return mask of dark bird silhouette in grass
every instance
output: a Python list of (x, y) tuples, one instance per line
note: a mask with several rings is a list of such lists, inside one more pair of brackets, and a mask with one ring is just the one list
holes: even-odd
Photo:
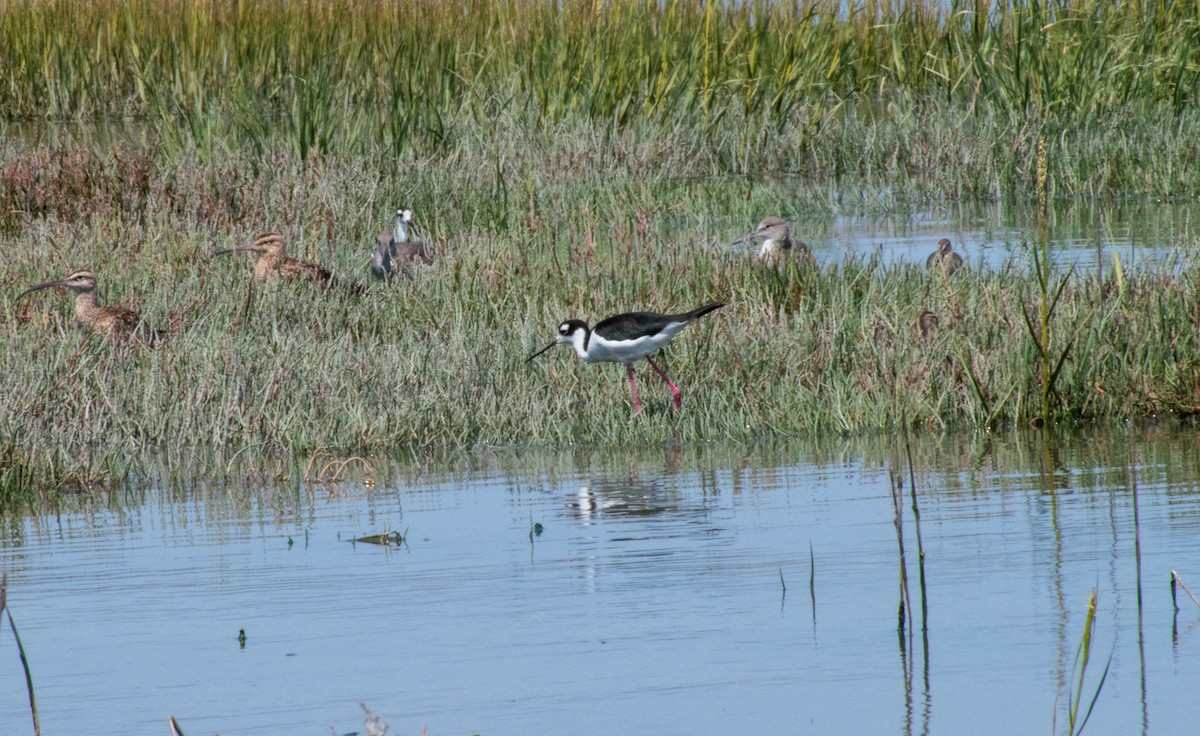
[(254, 275), (259, 279), (280, 279), (288, 281), (310, 282), (324, 288), (340, 288), (353, 293), (361, 293), (361, 287), (338, 279), (328, 270), (314, 263), (291, 257), (287, 255), (284, 239), (279, 233), (269, 232), (258, 236), (250, 243), (211, 253), (213, 258), (226, 254), (247, 252), (253, 254), (255, 259)]
[(917, 321), (917, 325), (921, 338), (928, 339), (935, 337), (939, 326), (939, 319), (937, 315), (927, 310), (922, 312)]
[(950, 239), (942, 238), (937, 245), (937, 250), (927, 258), (926, 265), (928, 270), (942, 269), (948, 274), (952, 273), (963, 265), (963, 257), (954, 251)]
[(107, 339), (118, 341), (139, 339), (147, 343), (154, 343), (159, 335), (143, 325), (140, 314), (120, 305), (100, 306), (96, 294), (97, 281), (94, 273), (88, 269), (74, 270), (63, 279), (38, 284), (27, 289), (17, 296), (17, 301), (33, 292), (52, 287), (66, 287), (75, 294), (75, 308), (77, 323), (83, 329), (95, 332)]
[(383, 231), (378, 235), (376, 244), (372, 252), (371, 271), (376, 278), (386, 279), (400, 272), (406, 272), (411, 266), (419, 264), (430, 265), (433, 261), (433, 251), (431, 246), (424, 242), (413, 242), (409, 241), (413, 220), (413, 213), (410, 209), (399, 208), (396, 212), (393, 230)]
[(639, 413), (642, 407), (637, 391), (632, 364), (643, 357), (672, 390), (676, 410), (681, 409), (681, 391), (649, 356), (669, 342), (672, 338), (695, 320), (721, 307), (725, 303), (712, 303), (686, 313), (678, 314), (662, 314), (642, 312), (624, 313), (606, 318), (591, 328), (583, 320), (571, 319), (560, 323), (556, 339), (529, 357), (528, 362), (557, 345), (564, 344), (571, 345), (580, 359), (588, 363), (603, 362), (624, 362), (635, 405), (635, 414)]
[(738, 244), (752, 240), (762, 240), (757, 258), (773, 266), (778, 265), (788, 256), (792, 256), (804, 262), (811, 262), (812, 256), (809, 246), (802, 241), (793, 239), (790, 234), (790, 227), (786, 221), (778, 217), (772, 216), (763, 219), (754, 230), (739, 238), (734, 244)]

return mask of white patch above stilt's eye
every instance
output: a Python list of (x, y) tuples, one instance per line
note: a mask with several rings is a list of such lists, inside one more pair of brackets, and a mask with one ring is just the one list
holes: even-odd
[(568, 335), (570, 332), (570, 327), (569, 323), (565, 322), (560, 324), (559, 329), (559, 333), (564, 336)]

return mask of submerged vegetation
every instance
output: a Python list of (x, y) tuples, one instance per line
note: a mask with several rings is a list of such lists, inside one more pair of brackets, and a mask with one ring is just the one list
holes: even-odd
[[(1049, 198), (1200, 195), (1197, 22), (1191, 6), (1166, 3), (760, 3), (330, 2), (209, 3), (49, 0), (0, 3), (0, 65), (10, 72), (0, 88), (0, 340), (0, 481), (4, 488), (122, 476), (143, 452), (190, 446), (259, 450), (649, 442), (888, 427), (906, 417), (919, 426), (1018, 424), (1048, 412), (1061, 419), (1195, 412), (1200, 403), (1196, 329), (1200, 273), (1181, 256), (1163, 268), (1065, 273), (1021, 245), (1000, 269), (971, 264), (951, 275), (865, 258), (821, 257), (822, 266), (766, 268), (725, 244), (764, 217), (907, 211), (980, 196), (1030, 203), (1036, 186)], [(598, 318), (632, 308), (679, 312), (719, 298), (731, 305), (674, 342), (663, 358), (688, 395), (678, 416), (657, 384), (646, 382), (647, 411), (633, 423), (619, 368), (582, 365), (566, 354), (529, 366), (522, 361), (566, 317)], [(16, 303), (21, 290), (84, 266), (97, 273), (102, 303), (130, 306), (170, 336), (157, 348), (121, 346), (75, 334), (68, 300), (49, 291)], [(209, 254), (269, 230), (282, 232), (290, 252), (365, 288), (362, 296), (253, 280), (248, 260), (209, 261)], [(402, 204), (442, 252), (436, 263), (390, 283), (370, 282), (369, 247)], [(1031, 340), (1031, 314), (1053, 338)], [(1162, 245), (1194, 248), (1188, 233)], [(1053, 310), (1041, 308), (1052, 283)]]

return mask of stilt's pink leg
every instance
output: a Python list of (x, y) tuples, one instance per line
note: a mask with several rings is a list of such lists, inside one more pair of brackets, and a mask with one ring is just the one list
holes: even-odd
[(640, 413), (642, 406), (637, 391), (633, 368), (631, 363), (626, 364), (628, 378), (635, 404), (635, 415)]
[(674, 396), (674, 405), (677, 410), (681, 410), (681, 391), (668, 377), (664, 371), (647, 355), (646, 359), (658, 374), (665, 381), (672, 391)]

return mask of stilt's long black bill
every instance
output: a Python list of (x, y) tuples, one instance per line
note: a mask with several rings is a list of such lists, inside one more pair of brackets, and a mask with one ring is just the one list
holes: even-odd
[(530, 361), (544, 353), (558, 344), (557, 339), (540, 350), (536, 352), (527, 358), (526, 362), (530, 362)]
[(25, 296), (31, 293), (47, 288), (58, 286), (63, 286), (64, 282), (62, 280), (47, 282), (33, 286), (20, 293), (13, 301), (18, 301)]

